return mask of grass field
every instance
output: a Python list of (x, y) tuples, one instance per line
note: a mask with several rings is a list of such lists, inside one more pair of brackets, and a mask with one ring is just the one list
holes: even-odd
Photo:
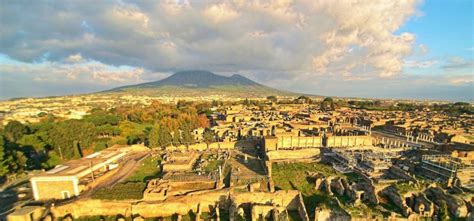
[(154, 156), (156, 157), (149, 157), (142, 161), (141, 165), (139, 166), (131, 176), (127, 178), (126, 182), (146, 182), (152, 179), (157, 178), (162, 176), (162, 172), (159, 166), (160, 163), (162, 159), (158, 156)]
[(92, 198), (96, 199), (119, 200), (135, 200), (142, 199), (143, 197), (143, 192), (146, 186), (146, 183), (140, 182), (128, 182), (126, 183), (119, 183), (114, 186), (111, 188), (103, 188), (98, 190), (92, 194)]

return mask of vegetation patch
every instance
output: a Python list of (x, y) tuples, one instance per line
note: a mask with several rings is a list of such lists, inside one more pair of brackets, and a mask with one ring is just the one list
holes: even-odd
[(338, 213), (354, 215), (360, 217), (362, 213), (363, 218), (366, 214), (381, 215), (383, 214), (375, 208), (371, 208), (364, 204), (355, 208), (350, 202), (351, 200), (346, 196), (341, 196), (337, 194), (330, 196), (325, 192), (320, 190), (315, 190), (315, 180), (308, 177), (308, 173), (319, 173), (326, 177), (331, 176), (346, 176), (347, 180), (354, 181), (361, 180), (360, 174), (354, 173), (341, 174), (328, 165), (320, 163), (290, 163), (288, 164), (273, 164), (272, 172), (272, 176), (276, 189), (289, 190), (299, 190), (302, 194), (304, 203), (310, 218), (314, 216), (315, 208), (328, 208)]
[(224, 161), (222, 160), (212, 160), (211, 162), (210, 160), (204, 169), (205, 171), (209, 173), (212, 172), (216, 171), (220, 165), (223, 165)]
[(92, 194), (92, 198), (96, 199), (115, 200), (133, 200), (142, 199), (143, 197), (143, 192), (146, 187), (146, 183), (140, 182), (128, 182), (126, 183), (119, 183), (114, 186), (110, 188), (103, 188), (98, 190)]
[(400, 194), (404, 194), (409, 192), (412, 191), (420, 191), (420, 187), (419, 189), (414, 183), (400, 182), (401, 183), (396, 183), (395, 186)]

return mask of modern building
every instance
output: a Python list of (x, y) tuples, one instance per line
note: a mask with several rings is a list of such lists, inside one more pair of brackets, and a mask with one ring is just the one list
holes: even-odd
[(61, 199), (66, 199), (74, 196), (78, 196), (82, 191), (88, 189), (96, 180), (101, 178), (103, 175), (117, 167), (126, 155), (129, 149), (117, 147), (112, 147), (90, 155), (80, 159), (68, 161), (67, 163), (56, 166), (55, 168), (33, 177), (30, 180), (34, 198), (36, 200)]

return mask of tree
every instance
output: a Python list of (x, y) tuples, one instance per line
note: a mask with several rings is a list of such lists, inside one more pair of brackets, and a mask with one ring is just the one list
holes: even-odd
[(28, 128), (24, 125), (21, 123), (17, 121), (10, 121), (5, 127), (4, 129), (6, 137), (10, 142), (17, 142), (22, 136), (28, 132)]
[(149, 143), (149, 147), (154, 148), (161, 146), (159, 144), (159, 126), (157, 125), (153, 127), (149, 134), (148, 141)]
[(115, 136), (120, 135), (120, 130), (117, 126), (113, 126), (109, 124), (103, 124), (105, 125), (97, 126), (96, 129), (98, 135), (109, 137), (107, 136)]
[(248, 106), (250, 105), (250, 102), (247, 97), (243, 102), (243, 105)]
[(89, 147), (92, 143), (96, 135), (96, 132), (94, 124), (87, 122), (83, 122), (76, 120), (69, 120), (57, 124), (51, 129), (49, 134), (54, 149), (59, 155), (63, 159), (71, 159), (80, 158), (82, 153), (81, 148), (85, 148)]
[(13, 143), (9, 143), (8, 140), (5, 139), (3, 135), (0, 135), (0, 177), (2, 177), (9, 174), (12, 174), (23, 171), (23, 170), (26, 166), (27, 159), (22, 152), (17, 150), (17, 145)]
[(198, 127), (205, 128), (206, 128), (210, 127), (210, 123), (209, 120), (206, 115), (199, 115), (197, 119), (198, 123)]
[(303, 103), (310, 104), (312, 102), (311, 98), (301, 95), (303, 96), (299, 96), (295, 101), (297, 103)]
[(96, 111), (98, 112), (93, 112), (92, 114), (84, 116), (83, 121), (90, 122), (97, 126), (106, 125), (117, 125), (120, 121), (120, 117), (119, 117), (115, 115), (109, 114), (103, 111)]
[(12, 158), (7, 154), (6, 149), (5, 141), (4, 137), (0, 135), (0, 177), (2, 177), (9, 173), (10, 172), (9, 167), (10, 164), (12, 160)]
[(277, 102), (277, 100), (276, 96), (272, 96), (274, 95), (270, 96), (266, 96), (268, 97), (266, 99), (272, 102)]
[(41, 151), (44, 151), (47, 145), (38, 135), (34, 134), (27, 134), (29, 135), (24, 135), (18, 142), (18, 143), (22, 148), (26, 148), (34, 150), (37, 153)]
[(157, 124), (151, 129), (148, 140), (149, 140), (149, 146), (153, 148), (160, 147), (164, 147), (172, 143), (172, 136), (168, 129), (162, 125)]
[(207, 145), (207, 148), (209, 148), (209, 144), (210, 144), (215, 141), (215, 134), (214, 132), (210, 130), (206, 130), (205, 132), (204, 130), (203, 137), (204, 141)]
[(212, 100), (211, 105), (213, 107), (223, 106), (223, 102), (222, 101)]
[(177, 146), (180, 144), (180, 131), (177, 129), (173, 131), (172, 136), (172, 145)]
[(181, 141), (180, 139), (181, 144), (183, 144), (187, 146), (190, 144), (194, 143), (195, 141), (193, 136), (192, 131), (189, 125), (188, 124), (184, 124), (182, 127), (181, 132)]
[(50, 152), (49, 152), (46, 158), (46, 161), (41, 164), (41, 167), (47, 169), (49, 169), (55, 167), (55, 166), (60, 164), (62, 161), (61, 159), (56, 152), (52, 151)]
[(326, 110), (334, 110), (335, 108), (333, 99), (329, 97), (327, 97), (322, 101), (321, 105), (321, 109)]
[(43, 117), (49, 115), (45, 112), (41, 112), (36, 115), (39, 117)]

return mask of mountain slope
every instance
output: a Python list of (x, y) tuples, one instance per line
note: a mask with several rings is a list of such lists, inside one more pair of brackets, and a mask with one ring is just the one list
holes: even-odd
[(133, 85), (119, 87), (104, 92), (117, 92), (136, 93), (152, 95), (175, 95), (183, 96), (216, 95), (239, 96), (255, 96), (278, 95), (289, 95), (294, 93), (274, 89), (260, 84), (240, 75), (236, 74), (229, 77), (218, 75), (208, 71), (184, 71), (178, 72), (164, 79), (157, 81)]

